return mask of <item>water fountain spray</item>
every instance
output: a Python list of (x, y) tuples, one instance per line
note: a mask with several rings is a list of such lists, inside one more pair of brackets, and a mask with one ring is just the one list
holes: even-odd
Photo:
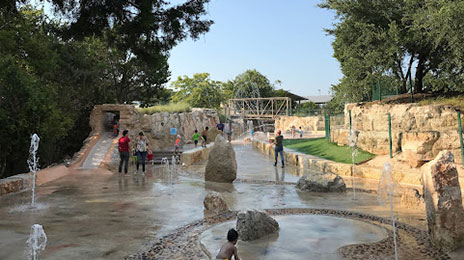
[(38, 160), (37, 153), (39, 145), (40, 139), (38, 135), (34, 133), (31, 137), (31, 143), (29, 151), (29, 157), (27, 161), (29, 168), (33, 175), (32, 188), (32, 196), (31, 207), (35, 207), (35, 193), (36, 175), (38, 168)]
[(395, 260), (398, 260), (398, 252), (397, 247), (396, 230), (395, 219), (393, 209), (393, 203), (392, 198), (395, 191), (398, 185), (392, 176), (392, 167), (390, 163), (386, 162), (384, 165), (381, 178), (379, 184), (377, 194), (377, 198), (380, 204), (383, 205), (390, 203), (390, 210), (392, 222), (393, 235), (394, 241), (395, 256)]
[(161, 160), (161, 165), (163, 168), (165, 173), (169, 173), (169, 161), (167, 157), (163, 157)]
[(356, 190), (354, 178), (355, 164), (355, 159), (358, 154), (358, 149), (357, 145), (358, 141), (358, 135), (357, 135), (355, 130), (353, 129), (351, 129), (349, 137), (349, 145), (351, 149), (351, 156), (352, 162), (351, 173), (351, 177), (353, 192), (353, 200), (356, 200)]
[(172, 183), (172, 176), (170, 168), (170, 164), (168, 159), (167, 157), (163, 157), (161, 160), (161, 164), (164, 169), (164, 173), (167, 174), (169, 174), (170, 183)]
[(31, 233), (27, 241), (26, 242), (27, 245), (30, 250), (31, 259), (34, 260), (38, 259), (39, 250), (42, 251), (45, 249), (47, 241), (47, 237), (41, 224), (33, 224), (31, 228)]
[(172, 173), (176, 173), (177, 171), (177, 160), (176, 156), (173, 155), (171, 159), (171, 163), (172, 163), (171, 167)]

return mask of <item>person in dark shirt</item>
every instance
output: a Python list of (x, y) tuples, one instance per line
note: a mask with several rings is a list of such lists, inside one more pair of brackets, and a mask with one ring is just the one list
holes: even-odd
[(277, 134), (273, 143), (274, 146), (275, 162), (274, 166), (278, 166), (277, 165), (278, 154), (280, 153), (281, 160), (282, 164), (282, 168), (283, 168), (285, 163), (284, 164), (283, 149), (283, 137), (281, 133), (281, 130), (279, 130), (278, 129)]
[(216, 126), (219, 131), (223, 132), (224, 128), (224, 124), (222, 122), (216, 125)]

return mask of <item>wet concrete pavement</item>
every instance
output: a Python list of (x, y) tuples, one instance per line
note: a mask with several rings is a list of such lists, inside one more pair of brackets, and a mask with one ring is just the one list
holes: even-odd
[[(270, 208), (325, 208), (357, 211), (384, 217), (389, 217), (388, 208), (378, 205), (375, 194), (360, 193), (357, 200), (352, 200), (351, 192), (340, 194), (312, 193), (297, 192), (293, 185), (284, 185), (249, 183), (244, 182), (229, 184), (205, 183), (201, 177), (205, 164), (200, 164), (187, 169), (184, 173), (175, 175), (171, 184), (170, 176), (159, 166), (148, 166), (147, 176), (126, 177), (103, 170), (78, 170), (73, 174), (47, 184), (38, 187), (37, 200), (44, 208), (37, 210), (21, 210), (18, 206), (27, 204), (30, 200), (30, 192), (26, 192), (0, 197), (0, 259), (26, 259), (25, 244), (31, 225), (37, 223), (42, 224), (48, 237), (47, 247), (41, 255), (41, 259), (120, 259), (127, 255), (147, 248), (152, 240), (170, 232), (176, 228), (203, 217), (203, 198), (210, 189), (222, 193), (230, 208), (234, 210), (249, 208), (261, 209)], [(246, 146), (236, 146), (238, 167), (238, 178), (252, 180), (273, 180), (296, 181), (300, 175), (305, 173), (294, 167), (274, 168), (272, 160)], [(397, 207), (399, 203), (395, 200), (397, 213), (400, 221), (424, 228), (424, 211)]]

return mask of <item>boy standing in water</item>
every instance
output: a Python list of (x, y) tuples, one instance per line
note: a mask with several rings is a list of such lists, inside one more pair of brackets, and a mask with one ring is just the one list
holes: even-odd
[(227, 238), (228, 242), (227, 242), (221, 247), (220, 251), (216, 257), (216, 259), (227, 260), (232, 260), (232, 256), (234, 256), (234, 260), (239, 260), (237, 249), (235, 246), (238, 240), (238, 232), (234, 229), (233, 228), (228, 231)]

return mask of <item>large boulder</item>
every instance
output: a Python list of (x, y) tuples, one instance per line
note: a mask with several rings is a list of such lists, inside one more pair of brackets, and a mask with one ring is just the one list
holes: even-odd
[(266, 213), (261, 211), (251, 210), (242, 211), (237, 214), (237, 218), (236, 229), (239, 234), (239, 238), (244, 241), (249, 241), (258, 239), (266, 235), (271, 234), (279, 230), (279, 225), (275, 219), (270, 216)]
[(220, 193), (212, 191), (210, 191), (206, 196), (203, 203), (204, 205), (204, 214), (207, 215), (214, 215), (224, 213), (229, 211), (228, 207), (223, 197)]
[(344, 180), (339, 176), (335, 174), (331, 173), (320, 173), (318, 174), (313, 174), (306, 176), (300, 178), (296, 185), (297, 188), (303, 191), (322, 192), (342, 192), (346, 191), (346, 186)]
[(215, 141), (214, 145), (209, 154), (208, 159), (205, 171), (205, 180), (208, 181), (228, 183), (232, 183), (236, 179), (237, 171), (237, 164), (236, 160), (235, 153), (231, 144), (224, 139), (221, 135), (217, 135)]
[(422, 176), (424, 196), (426, 205), (427, 223), (430, 237), (433, 243), (439, 247), (450, 251), (464, 245), (464, 212), (459, 181), (453, 154), (446, 150), (439, 153), (435, 159), (422, 167)]

